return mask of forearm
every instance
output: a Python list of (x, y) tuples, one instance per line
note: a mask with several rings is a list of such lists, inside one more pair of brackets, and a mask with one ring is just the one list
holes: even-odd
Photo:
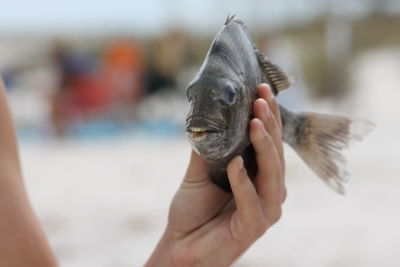
[(42, 228), (33, 211), (26, 194), (20, 182), (20, 177), (10, 176), (1, 171), (0, 178), (0, 267), (6, 267), (13, 266), (17, 267), (22, 266), (38, 267), (57, 266), (57, 263), (49, 246)]
[(0, 121), (1, 125), (0, 136), (0, 267), (23, 267), (27, 266), (32, 267), (44, 267), (57, 265), (44, 233), (38, 220), (33, 211), (24, 188), (20, 166), (15, 132), (6, 100), (5, 91), (0, 76)]

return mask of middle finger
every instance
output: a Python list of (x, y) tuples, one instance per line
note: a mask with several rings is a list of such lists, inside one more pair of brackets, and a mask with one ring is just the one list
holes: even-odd
[(255, 101), (253, 108), (254, 116), (262, 121), (266, 130), (268, 131), (272, 138), (275, 146), (277, 150), (282, 167), (282, 174), (284, 171), (284, 155), (282, 141), (282, 133), (280, 129), (279, 125), (276, 119), (267, 102), (264, 99), (260, 98)]

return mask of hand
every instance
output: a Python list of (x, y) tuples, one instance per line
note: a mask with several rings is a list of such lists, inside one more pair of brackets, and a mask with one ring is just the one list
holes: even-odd
[(262, 83), (258, 88), (259, 99), (254, 102), (253, 109), (255, 117), (250, 123), (250, 140), (255, 150), (258, 170), (254, 184), (249, 178), (243, 164), (243, 159), (237, 155), (227, 166), (229, 180), (232, 188), (232, 194), (225, 193), (211, 182), (207, 174), (206, 162), (193, 151), (185, 177), (171, 204), (167, 228), (157, 247), (146, 266), (228, 266), (233, 262), (254, 242), (269, 228), (278, 221), (281, 215), (281, 205), (287, 196), (284, 181), (284, 162), (282, 142), (282, 125), (278, 106), (268, 85)]

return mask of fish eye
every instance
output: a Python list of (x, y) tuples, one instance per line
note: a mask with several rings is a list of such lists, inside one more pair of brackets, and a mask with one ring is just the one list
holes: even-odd
[(225, 89), (225, 102), (230, 105), (234, 103), (236, 99), (236, 93), (235, 89), (231, 86), (226, 86)]

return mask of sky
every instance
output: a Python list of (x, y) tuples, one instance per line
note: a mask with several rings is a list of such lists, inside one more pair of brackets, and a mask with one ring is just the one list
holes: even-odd
[(247, 25), (253, 28), (262, 25), (263, 28), (274, 27), (287, 23), (295, 23), (313, 18), (325, 10), (328, 6), (335, 7), (341, 6), (341, 10), (346, 10), (356, 14), (365, 12), (366, 6), (362, 3), (371, 1), (365, 0), (352, 0), (340, 2), (328, 0), (298, 0), (294, 1), (284, 0), (196, 0), (189, 1), (181, 0), (148, 0), (144, 1), (130, 0), (114, 0), (110, 1), (88, 0), (70, 0), (66, 1), (52, 0), (15, 0), (11, 1), (0, 0), (1, 5), (0, 14), (0, 33), (17, 32), (25, 31), (30, 32), (90, 31), (105, 32), (115, 30), (128, 30), (135, 31), (140, 34), (156, 34), (168, 27), (180, 26), (199, 33), (206, 33), (210, 31), (215, 31), (215, 27), (222, 24), (228, 14), (236, 14), (245, 21)]

